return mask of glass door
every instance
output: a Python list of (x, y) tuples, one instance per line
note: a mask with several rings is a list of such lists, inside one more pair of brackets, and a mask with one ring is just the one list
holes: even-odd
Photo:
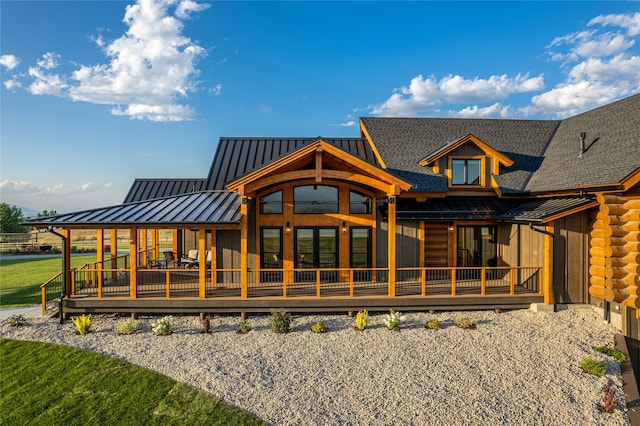
[(267, 227), (261, 229), (261, 246), (262, 250), (261, 255), (261, 268), (262, 270), (260, 278), (261, 282), (282, 282), (282, 271), (268, 271), (269, 269), (282, 270), (282, 228), (265, 228)]
[[(371, 268), (371, 250), (372, 246), (371, 241), (371, 227), (350, 227), (350, 264), (351, 268)], [(354, 273), (354, 281), (371, 281), (371, 271), (357, 270)]]
[[(330, 269), (338, 267), (338, 228), (332, 227), (296, 227), (295, 232), (295, 266), (296, 270), (305, 269)], [(296, 271), (296, 281), (308, 281), (315, 280), (315, 272)], [(337, 271), (325, 271), (321, 273), (321, 279), (326, 281), (337, 278)]]
[[(461, 267), (487, 267), (496, 266), (497, 252), (497, 248), (496, 239), (497, 231), (495, 226), (458, 226), (457, 239), (457, 261), (456, 266)], [(468, 270), (465, 274), (472, 274)], [(479, 271), (474, 272), (479, 273)]]

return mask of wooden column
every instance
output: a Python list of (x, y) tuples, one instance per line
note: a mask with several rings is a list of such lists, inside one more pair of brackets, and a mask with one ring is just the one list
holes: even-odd
[(70, 229), (62, 229), (61, 233), (65, 238), (63, 241), (64, 246), (63, 250), (64, 256), (63, 262), (64, 266), (62, 273), (65, 275), (66, 289), (64, 289), (65, 296), (68, 297), (71, 295), (71, 264), (70, 260), (71, 244), (71, 234)]
[(130, 294), (130, 298), (137, 298), (137, 281), (138, 259), (138, 235), (137, 228), (130, 229), (129, 247), (130, 245), (130, 269), (129, 274)]
[(154, 229), (152, 230), (151, 231), (151, 242), (152, 258), (155, 259), (160, 259), (159, 252), (159, 231), (158, 229)]
[(199, 228), (198, 231), (199, 267), (199, 298), (205, 298), (206, 296), (206, 243), (206, 228)]
[(97, 277), (98, 297), (102, 297), (102, 288), (104, 279), (103, 275), (104, 263), (104, 230), (99, 228), (96, 232), (96, 247)]
[(241, 199), (241, 208), (240, 229), (241, 239), (240, 243), (241, 257), (241, 298), (247, 298), (248, 296), (247, 284), (248, 278), (248, 258), (247, 260), (248, 252), (248, 205), (249, 199), (243, 196)]
[(176, 260), (181, 260), (179, 259), (178, 248), (178, 230), (174, 229), (172, 233), (172, 251), (174, 254)]
[(117, 230), (113, 228), (110, 232), (110, 244), (111, 266), (112, 271), (111, 274), (111, 279), (116, 281), (117, 277), (118, 262), (117, 257), (117, 248), (118, 244), (117, 237)]
[[(543, 302), (546, 304), (550, 304), (554, 303), (553, 299), (552, 284), (553, 276), (552, 269), (553, 241), (551, 235), (545, 233), (544, 238), (544, 261), (543, 284)], [(549, 225), (545, 226), (545, 231), (553, 235), (554, 229), (553, 221)]]
[(217, 265), (217, 232), (214, 228), (211, 231), (211, 251), (212, 255), (211, 264), (211, 279), (212, 285), (215, 285), (217, 281), (217, 271), (216, 273)]
[(141, 263), (144, 268), (148, 268), (148, 242), (147, 229), (141, 229), (140, 232), (141, 250), (143, 253), (142, 263)]
[(387, 215), (388, 227), (388, 292), (389, 297), (395, 297), (396, 271), (396, 196), (390, 196), (388, 200), (388, 211)]

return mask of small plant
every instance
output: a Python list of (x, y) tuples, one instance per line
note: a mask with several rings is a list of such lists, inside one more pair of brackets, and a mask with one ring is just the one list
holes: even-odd
[(152, 330), (154, 334), (161, 336), (169, 335), (172, 334), (171, 325), (173, 318), (171, 315), (163, 317), (155, 322), (152, 322)]
[(241, 320), (238, 326), (238, 332), (242, 334), (246, 334), (252, 329), (250, 328), (248, 320)]
[(368, 324), (368, 312), (365, 308), (365, 310), (361, 311), (358, 312), (356, 316), (356, 329), (360, 331), (364, 331), (366, 328)]
[(7, 317), (6, 323), (10, 326), (16, 327), (25, 325), (26, 324), (26, 320), (23, 315), (13, 315), (8, 318)]
[(134, 334), (138, 329), (138, 322), (134, 318), (130, 318), (115, 326), (114, 330), (116, 334), (121, 335), (127, 335)]
[(459, 317), (455, 320), (456, 326), (462, 329), (468, 329), (475, 330), (477, 327), (474, 321), (470, 318), (466, 316), (461, 316), (463, 317)]
[(211, 323), (211, 319), (209, 314), (208, 314), (204, 316), (202, 320), (202, 326), (201, 333), (206, 334), (208, 334), (210, 330)]
[(431, 319), (427, 321), (425, 325), (426, 328), (432, 330), (439, 330), (441, 327), (439, 322), (438, 319)]
[(622, 363), (626, 360), (626, 355), (623, 353), (615, 349), (605, 346), (600, 346), (595, 348), (594, 347), (595, 351), (614, 357), (617, 360)]
[(399, 330), (400, 326), (400, 322), (406, 318), (399, 313), (401, 312), (397, 312), (393, 309), (390, 309), (390, 313), (386, 315), (383, 321), (387, 328), (392, 331)]
[(609, 413), (613, 413), (619, 404), (619, 400), (617, 395), (616, 390), (613, 386), (613, 382), (609, 379), (607, 383), (603, 389), (603, 398), (602, 403), (597, 407), (602, 411)]
[(280, 334), (287, 333), (291, 331), (291, 315), (287, 312), (283, 310), (277, 311), (271, 310), (271, 314), (269, 320), (269, 329), (274, 332)]
[(87, 316), (83, 314), (79, 317), (71, 317), (72, 322), (76, 325), (77, 330), (80, 335), (85, 335), (90, 332), (91, 324), (91, 320), (90, 316)]
[(311, 327), (311, 330), (315, 333), (325, 333), (328, 331), (328, 327), (321, 321), (319, 321)]
[(593, 357), (587, 357), (580, 362), (580, 366), (584, 372), (598, 376), (603, 376), (606, 372), (606, 368), (605, 364), (592, 358)]

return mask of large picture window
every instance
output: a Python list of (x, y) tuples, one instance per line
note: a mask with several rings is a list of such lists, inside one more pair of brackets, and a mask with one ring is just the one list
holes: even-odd
[(451, 185), (481, 185), (481, 160), (477, 159), (451, 159)]
[(338, 188), (324, 185), (305, 185), (303, 186), (298, 186), (294, 188), (294, 212), (297, 214), (315, 214), (338, 213)]
[(260, 198), (260, 213), (265, 214), (282, 214), (283, 209), (282, 204), (282, 200), (283, 196), (282, 190), (280, 190), (267, 195)]

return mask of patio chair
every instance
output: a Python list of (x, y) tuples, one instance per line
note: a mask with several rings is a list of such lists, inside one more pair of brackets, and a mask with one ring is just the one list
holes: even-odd
[(191, 249), (188, 253), (186, 257), (181, 257), (183, 258), (179, 261), (180, 266), (187, 267), (185, 268), (197, 267), (199, 260), (199, 250), (195, 249)]
[(174, 268), (175, 266), (175, 260), (174, 253), (171, 251), (166, 251), (164, 252), (163, 253), (164, 258), (163, 260), (165, 264), (165, 268)]

